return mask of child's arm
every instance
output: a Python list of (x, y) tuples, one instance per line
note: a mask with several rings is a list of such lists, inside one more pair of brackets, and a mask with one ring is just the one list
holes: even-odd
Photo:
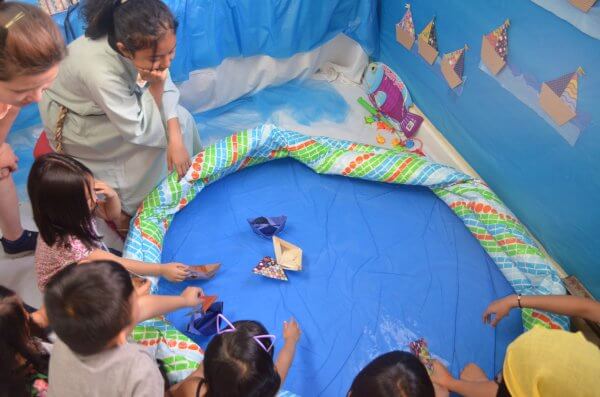
[(433, 371), (431, 375), (431, 379), (434, 384), (465, 397), (495, 397), (498, 390), (498, 386), (495, 382), (490, 380), (486, 381), (466, 381), (453, 378), (452, 376), (445, 366), (435, 359), (433, 362)]
[(169, 296), (149, 295), (138, 297), (140, 311), (139, 314), (138, 322), (144, 321), (173, 311), (185, 307), (194, 307), (200, 305), (202, 302), (200, 297), (204, 295), (202, 289), (195, 287), (187, 287), (180, 296)]
[(95, 193), (104, 195), (105, 199), (98, 201), (98, 214), (103, 220), (115, 222), (119, 220), (121, 213), (121, 204), (118, 196), (114, 189), (113, 189), (104, 182), (96, 179), (94, 186)]
[[(520, 297), (521, 307), (541, 310), (563, 315), (580, 317), (591, 321), (600, 322), (600, 302), (585, 298), (566, 295), (529, 295)], [(492, 302), (483, 314), (483, 319), (484, 323), (489, 323), (494, 326), (509, 313), (511, 309), (519, 306), (518, 296), (514, 294)], [(493, 313), (496, 318), (491, 319)]]
[(289, 369), (291, 366), (296, 350), (296, 346), (301, 335), (301, 332), (297, 322), (293, 318), (288, 322), (284, 322), (284, 328), (283, 335), (285, 343), (277, 358), (275, 365), (277, 371), (281, 379), (281, 385), (283, 385), (287, 376)]
[(189, 271), (187, 266), (180, 263), (156, 264), (152, 264), (134, 260), (119, 257), (109, 252), (104, 251), (100, 249), (95, 249), (85, 259), (81, 261), (82, 263), (99, 260), (108, 260), (116, 262), (122, 265), (130, 272), (139, 275), (164, 276), (167, 280), (176, 282), (183, 281), (187, 276)]

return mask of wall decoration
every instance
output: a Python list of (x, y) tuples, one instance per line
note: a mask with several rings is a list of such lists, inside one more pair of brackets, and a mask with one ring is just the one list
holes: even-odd
[(452, 52), (445, 54), (442, 59), (441, 64), (441, 70), (450, 88), (454, 88), (463, 83), (464, 61), (465, 51), (469, 48), (466, 44), (464, 47)]
[(586, 13), (593, 7), (597, 0), (569, 0), (570, 3), (582, 11)]
[(79, 0), (38, 0), (40, 7), (50, 15), (52, 15), (66, 11), (72, 5), (78, 4)]
[(495, 75), (505, 66), (508, 52), (508, 32), (509, 20), (507, 19), (504, 23), (490, 33), (483, 36), (482, 41), (481, 58), (483, 62), (492, 74)]
[(419, 53), (430, 65), (434, 63), (438, 55), (437, 39), (436, 35), (435, 16), (426, 26), (423, 31), (419, 34), (418, 39), (418, 49)]
[(414, 43), (415, 39), (415, 32), (411, 9), (410, 8), (410, 4), (406, 4), (406, 8), (407, 10), (400, 22), (396, 24), (396, 38), (399, 43), (409, 50), (411, 49)]
[(576, 108), (578, 93), (578, 77), (584, 74), (583, 70), (580, 66), (575, 72), (569, 73), (551, 81), (545, 82), (541, 85), (540, 100), (540, 105), (544, 111), (550, 115), (554, 122), (560, 126), (568, 122), (576, 116)]

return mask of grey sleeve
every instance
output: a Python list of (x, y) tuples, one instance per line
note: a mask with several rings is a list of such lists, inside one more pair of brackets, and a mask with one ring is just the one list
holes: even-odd
[(147, 354), (143, 354), (133, 367), (130, 369), (128, 379), (129, 384), (126, 396), (137, 397), (164, 397), (165, 393), (164, 382), (157, 363)]

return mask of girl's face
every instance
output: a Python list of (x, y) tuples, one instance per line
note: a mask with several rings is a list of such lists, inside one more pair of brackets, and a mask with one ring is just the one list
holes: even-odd
[(16, 77), (8, 81), (0, 81), (0, 102), (18, 107), (22, 107), (41, 100), (42, 93), (51, 86), (58, 73), (59, 65), (57, 64), (44, 73), (32, 75), (24, 75)]
[(117, 43), (117, 46), (124, 56), (130, 58), (137, 70), (148, 71), (159, 70), (161, 71), (169, 68), (175, 56), (176, 46), (176, 36), (172, 30), (168, 30), (165, 34), (154, 46), (131, 53), (124, 47), (122, 43)]

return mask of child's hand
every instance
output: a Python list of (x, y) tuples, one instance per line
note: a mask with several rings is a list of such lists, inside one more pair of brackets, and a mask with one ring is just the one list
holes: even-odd
[(170, 172), (174, 170), (177, 171), (179, 178), (183, 177), (186, 173), (191, 165), (191, 159), (184, 143), (181, 132), (181, 128), (178, 120), (174, 119), (175, 120), (169, 120), (168, 124), (169, 132), (169, 140), (167, 150), (167, 167)]
[[(513, 294), (493, 302), (488, 306), (483, 315), (483, 322), (487, 324), (491, 324), (492, 328), (496, 326), (500, 320), (507, 316), (517, 300), (516, 296)], [(492, 319), (492, 314), (495, 314), (494, 319)]]
[(189, 286), (183, 291), (181, 295), (184, 299), (186, 303), (186, 306), (191, 307), (199, 306), (202, 302), (201, 297), (205, 295), (202, 289), (197, 287), (193, 287)]
[(183, 281), (187, 276), (189, 272), (188, 267), (180, 263), (171, 263), (160, 266), (161, 271), (161, 275), (170, 281), (177, 282)]
[(147, 82), (151, 85), (160, 84), (164, 83), (167, 77), (168, 73), (168, 69), (159, 70), (157, 69), (150, 70), (148, 69), (138, 69), (139, 74), (141, 79)]
[(301, 334), (301, 331), (298, 324), (294, 318), (292, 318), (288, 321), (284, 321), (283, 339), (287, 342), (291, 342), (296, 344), (300, 338)]
[(100, 180), (96, 180), (95, 179), (94, 190), (97, 195), (100, 194), (104, 195), (104, 196), (106, 200), (118, 198), (118, 196), (115, 190), (109, 186), (104, 182)]
[(432, 382), (444, 388), (448, 389), (450, 384), (454, 379), (451, 374), (448, 370), (442, 363), (437, 360), (432, 360), (433, 366), (433, 370), (430, 376)]

